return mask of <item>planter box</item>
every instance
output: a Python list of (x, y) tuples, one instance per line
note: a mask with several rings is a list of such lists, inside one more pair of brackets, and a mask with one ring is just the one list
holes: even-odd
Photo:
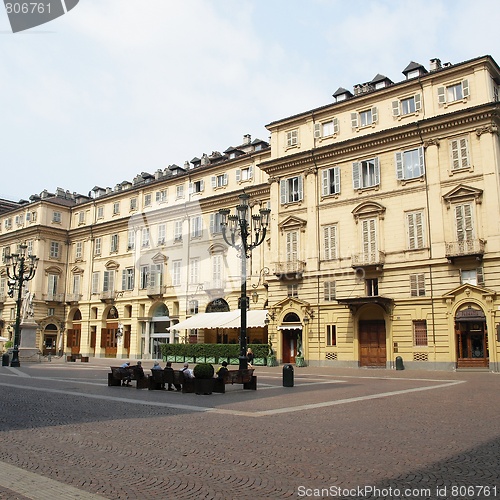
[(195, 358), (192, 356), (186, 356), (184, 359), (184, 361), (189, 363), (193, 363), (195, 362)]
[(184, 356), (175, 356), (175, 362), (180, 363), (184, 363)]
[(253, 362), (252, 364), (256, 366), (266, 366), (266, 358), (254, 358)]
[(195, 377), (194, 382), (195, 393), (199, 395), (208, 395), (212, 394), (214, 386), (215, 379), (214, 378), (206, 379), (196, 379)]
[(237, 358), (229, 358), (228, 364), (229, 363), (231, 365), (239, 365), (239, 358), (235, 357)]
[(205, 360), (206, 363), (214, 364), (216, 363), (215, 358), (216, 357), (206, 357)]

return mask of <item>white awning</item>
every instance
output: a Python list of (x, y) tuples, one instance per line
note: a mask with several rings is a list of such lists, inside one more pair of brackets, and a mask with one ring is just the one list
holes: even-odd
[[(240, 309), (235, 311), (223, 312), (201, 313), (193, 316), (170, 327), (168, 330), (173, 329), (177, 330), (186, 329), (204, 329), (227, 328), (240, 328)], [(267, 314), (267, 310), (251, 310), (247, 312), (247, 328), (258, 327), (262, 327), (266, 326), (265, 321)]]
[(0, 336), (0, 342), (5, 342), (9, 341), (9, 339), (5, 337)]
[(302, 324), (298, 323), (285, 323), (277, 327), (280, 330), (296, 330), (294, 329), (302, 330)]

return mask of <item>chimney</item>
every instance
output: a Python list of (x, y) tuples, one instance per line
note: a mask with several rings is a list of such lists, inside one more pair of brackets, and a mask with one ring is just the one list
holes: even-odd
[(249, 145), (251, 142), (251, 135), (249, 134), (245, 134), (243, 137), (243, 145)]
[(437, 58), (432, 58), (434, 59), (430, 59), (430, 65), (429, 67), (430, 71), (435, 71), (441, 69), (441, 60)]

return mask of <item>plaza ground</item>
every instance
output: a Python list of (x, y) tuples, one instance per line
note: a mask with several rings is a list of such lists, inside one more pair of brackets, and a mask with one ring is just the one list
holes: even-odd
[(291, 498), (500, 498), (500, 418), (500, 375), (486, 372), (427, 372), (360, 369), (294, 368), (294, 387), (282, 387), (282, 367), (257, 367), (258, 391), (247, 391), (238, 386), (228, 386), (226, 394), (199, 395), (106, 386), (110, 360), (91, 358), (90, 363), (67, 363), (60, 359), (40, 364), (23, 364), (20, 368), (0, 367), (1, 404), (0, 409), (0, 499), (68, 499), (72, 498), (143, 499), (247, 498), (258, 499)]

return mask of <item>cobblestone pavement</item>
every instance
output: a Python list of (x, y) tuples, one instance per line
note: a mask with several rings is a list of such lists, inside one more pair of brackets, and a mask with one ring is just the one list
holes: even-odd
[(107, 386), (108, 360), (91, 360), (89, 364), (55, 361), (51, 363), (25, 364), (20, 368), (0, 367), (0, 499), (151, 499), (190, 499), (369, 498), (465, 498), (500, 498), (500, 375), (483, 372), (435, 372), (356, 369), (294, 368), (295, 387), (282, 387), (282, 368), (257, 367), (258, 391), (247, 391), (238, 386), (228, 386), (226, 394), (200, 395)]

